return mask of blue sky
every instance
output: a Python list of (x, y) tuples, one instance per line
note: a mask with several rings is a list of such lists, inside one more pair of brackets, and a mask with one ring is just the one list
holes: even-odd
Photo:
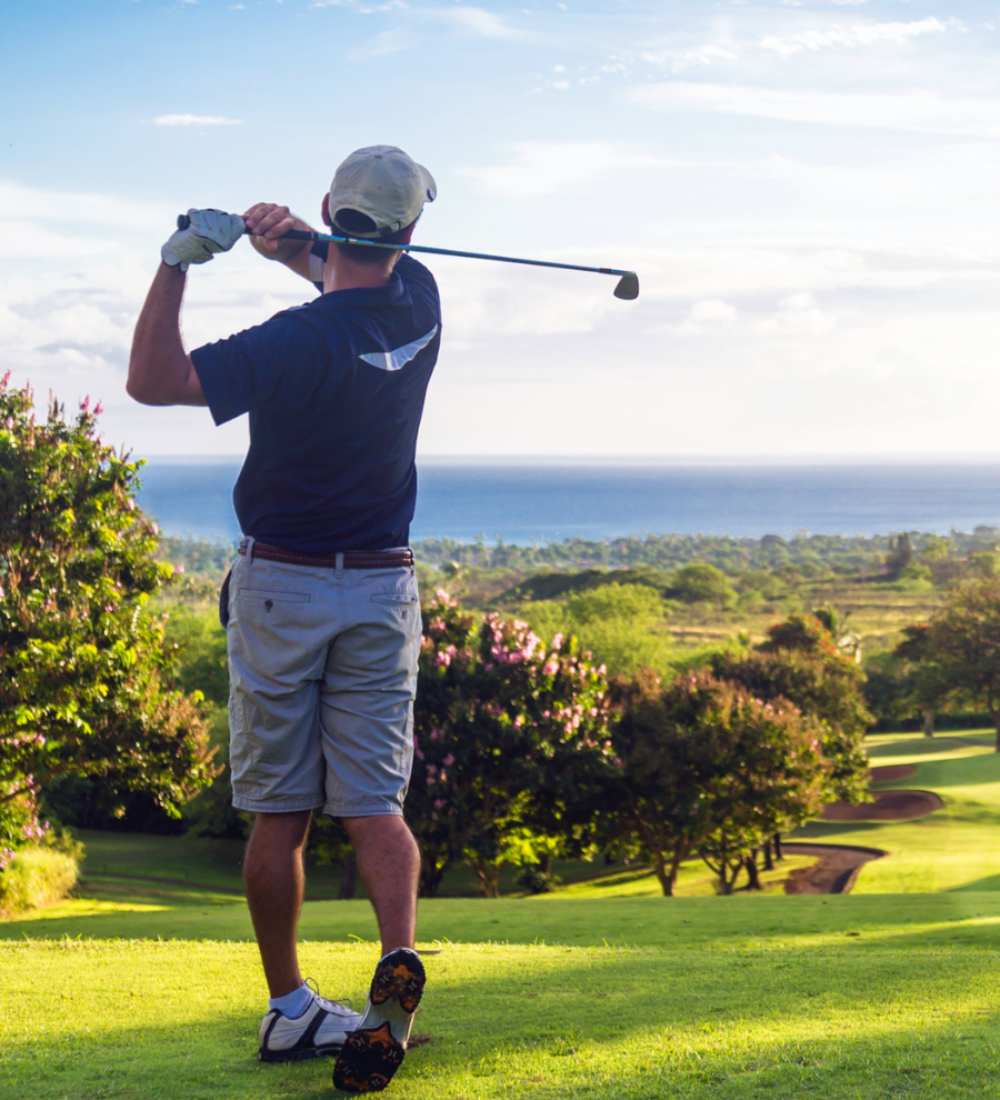
[[(442, 288), (446, 334), (420, 441), (424, 454), (855, 455), (999, 453), (995, 424), (1000, 391), (995, 339), (1000, 240), (995, 206), (1000, 150), (1000, 17), (995, 4), (909, 0), (607, 0), (476, 4), (429, 0), (87, 0), (10, 0), (4, 7), (0, 184), (0, 365), (71, 402), (88, 392), (105, 402), (104, 435), (142, 454), (240, 452), (246, 425), (214, 429), (205, 411), (142, 409), (125, 398), (123, 386), (131, 329), (175, 212), (200, 204), (240, 210), (255, 200), (282, 201), (312, 220), (337, 162), (357, 145), (399, 143), (436, 174), (440, 195), (420, 224), (422, 243), (637, 268), (644, 288), (637, 304), (615, 301), (610, 280), (453, 260), (431, 262)], [(308, 286), (241, 246), (191, 275), (183, 325), (189, 346), (230, 334), (310, 295)]]

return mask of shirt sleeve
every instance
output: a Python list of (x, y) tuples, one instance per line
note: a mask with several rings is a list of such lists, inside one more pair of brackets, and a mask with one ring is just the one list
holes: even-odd
[(279, 387), (298, 364), (313, 361), (322, 354), (319, 338), (308, 325), (296, 323), (289, 312), (282, 312), (264, 323), (222, 340), (204, 345), (190, 353), (214, 422), (220, 425), (273, 399)]

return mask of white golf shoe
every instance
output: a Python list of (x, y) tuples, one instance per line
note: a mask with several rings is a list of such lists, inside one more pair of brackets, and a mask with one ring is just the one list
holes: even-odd
[(342, 1047), (348, 1034), (360, 1025), (362, 1016), (343, 1005), (326, 999), (313, 990), (312, 1001), (303, 1014), (293, 1019), (286, 1016), (279, 1010), (271, 1009), (262, 1019), (259, 1030), (259, 1056), (262, 1061), (271, 1062), (293, 1061), (336, 1054)]

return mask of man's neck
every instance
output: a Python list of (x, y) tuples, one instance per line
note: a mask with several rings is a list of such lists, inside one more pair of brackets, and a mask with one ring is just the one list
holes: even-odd
[(354, 289), (363, 289), (380, 288), (386, 286), (392, 276), (392, 268), (387, 272), (382, 268), (367, 264), (353, 263), (341, 257), (334, 257), (332, 248), (325, 265), (323, 283), (324, 293)]

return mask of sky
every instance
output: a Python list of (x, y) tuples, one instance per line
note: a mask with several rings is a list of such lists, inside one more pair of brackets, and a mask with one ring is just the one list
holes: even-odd
[[(87, 394), (103, 402), (102, 436), (141, 455), (240, 454), (246, 446), (246, 419), (215, 429), (205, 409), (141, 408), (123, 392), (132, 328), (177, 212), (202, 205), (241, 211), (255, 201), (282, 202), (313, 223), (337, 163), (356, 147), (384, 142), (401, 146), (436, 175), (439, 199), (425, 211), (414, 243), (636, 269), (643, 288), (638, 302), (619, 302), (607, 277), (441, 258), (427, 260), (442, 288), (443, 342), (419, 441), (423, 455), (830, 456), (996, 456), (1000, 377), (997, 352), (1000, 224), (995, 212), (1000, 149), (1000, 12), (994, 0), (528, 0), (510, 4), (414, 0), (5, 0), (1, 30), (0, 98), (0, 370), (72, 405)], [(241, 244), (190, 274), (181, 325), (189, 349), (247, 327), (313, 295), (309, 285)]]

